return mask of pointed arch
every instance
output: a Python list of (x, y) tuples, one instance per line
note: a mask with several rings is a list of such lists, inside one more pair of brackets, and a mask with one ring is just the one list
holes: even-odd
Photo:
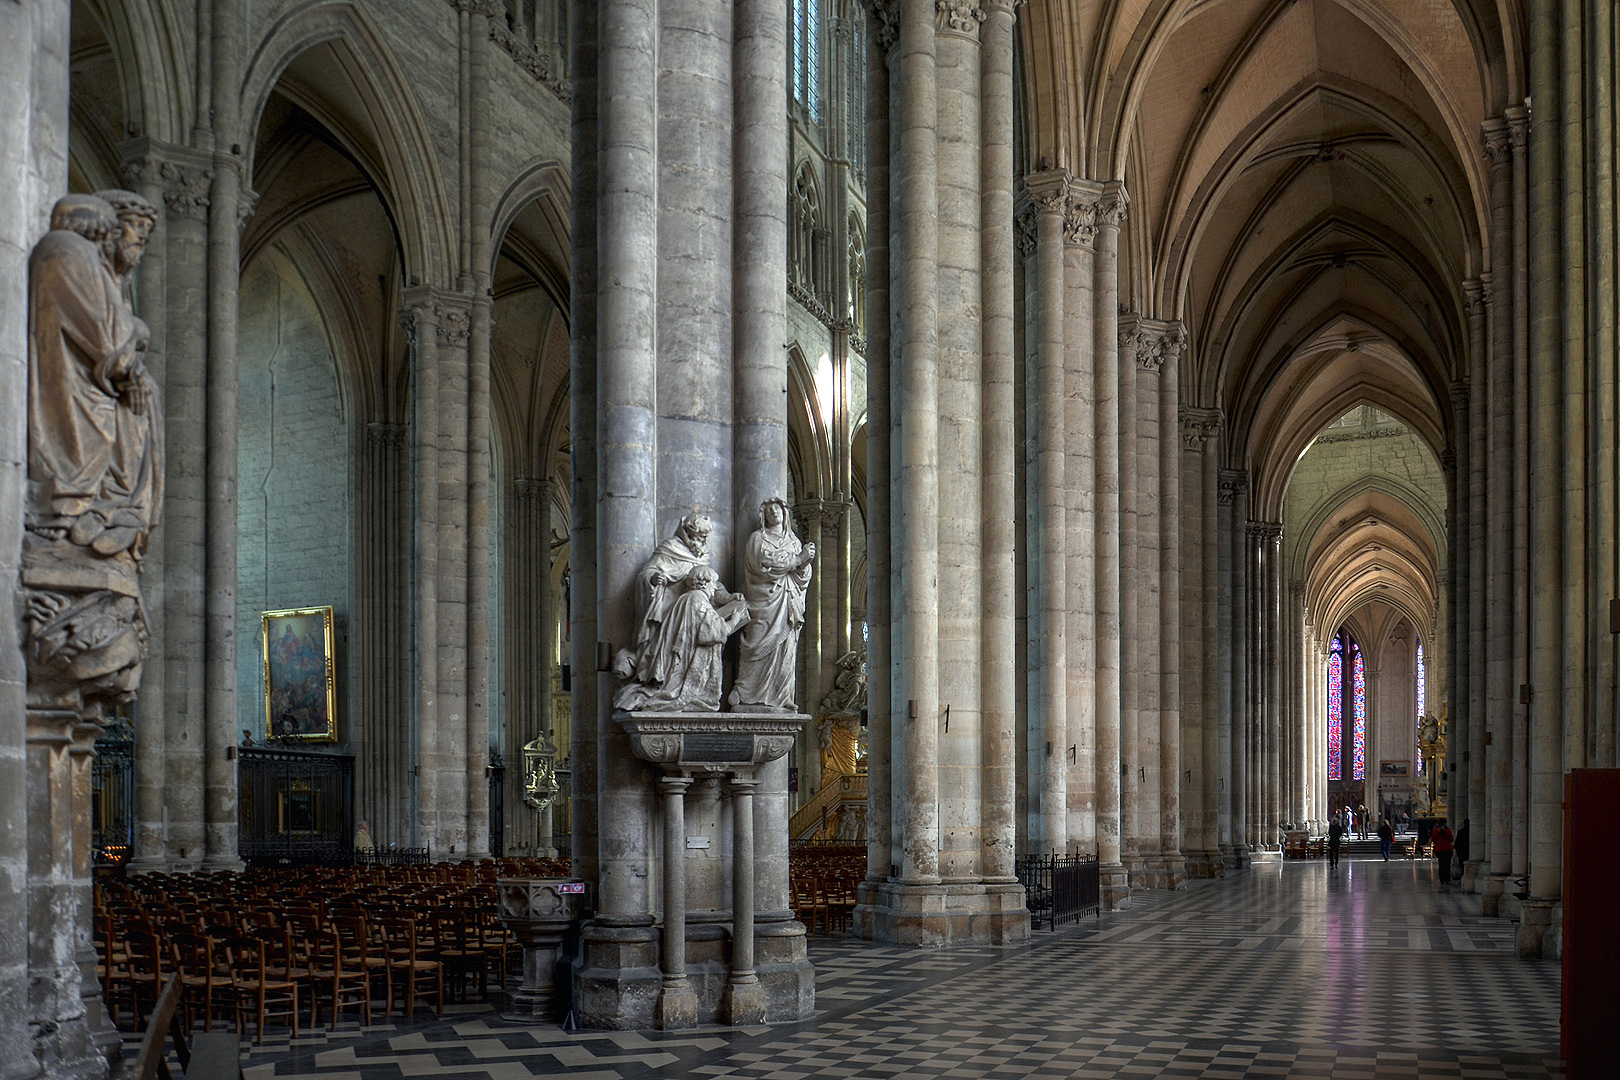
[[(282, 79), (292, 65), (311, 50), (328, 46), (336, 78), (345, 78), (355, 111), (341, 116), (310, 95), (297, 94), (297, 104), (325, 125), (379, 192), (398, 235), (407, 281), (450, 287), (453, 283), (454, 224), (456, 217), (437, 167), (426, 127), (405, 75), (365, 10), (346, 0), (328, 0), (286, 14), (271, 28), (247, 63), (242, 95), (243, 131), (256, 133), (272, 91), (297, 92)], [(244, 151), (246, 176), (253, 176), (253, 140), (248, 139)]]

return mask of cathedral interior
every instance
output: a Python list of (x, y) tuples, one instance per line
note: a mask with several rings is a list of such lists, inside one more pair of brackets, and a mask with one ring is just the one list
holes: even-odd
[[(897, 1054), (919, 1075), (1591, 1076), (1567, 1035), (1571, 954), (1610, 963), (1580, 902), (1584, 775), (1611, 822), (1620, 720), (1618, 17), (1590, 0), (25, 0), (0, 8), (0, 578), (10, 601), (0, 640), (0, 1078), (105, 1077), (133, 1030), (111, 972), (118, 903), (366, 881), (464, 886), (514, 925), (555, 904), (568, 921), (555, 993), (571, 1027), (514, 1027), (441, 985), (432, 1018), (332, 1017), (332, 1031), (247, 1025), (248, 1076), (593, 1075), (883, 1076)], [(1369, 837), (1390, 822), (1396, 857), (1321, 858), (1331, 829)], [(94, 437), (112, 446), (100, 495), (64, 496)], [(1054, 932), (1058, 874), (1089, 889), (1079, 924)], [(544, 1021), (554, 988), (526, 969), (521, 999)], [(88, 365), (65, 392), (48, 373), (57, 353)]]

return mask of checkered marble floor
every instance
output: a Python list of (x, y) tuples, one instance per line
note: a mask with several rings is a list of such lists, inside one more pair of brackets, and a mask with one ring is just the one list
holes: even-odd
[(1178, 893), (1139, 893), (1131, 909), (1034, 936), (1029, 945), (923, 952), (813, 939), (818, 1011), (812, 1022), (769, 1028), (709, 1028), (677, 1033), (571, 1032), (503, 1023), (487, 1005), (459, 1006), (432, 1023), (349, 1024), (294, 1040), (272, 1028), (263, 1045), (246, 1049), (249, 1079), (392, 1080), (420, 1076), (502, 1080), (564, 1074), (577, 1080), (887, 1078), (1042, 1080), (1143, 1077), (1459, 1078), (1561, 1078), (1558, 1056), (1558, 966), (1514, 957), (1512, 923), (1480, 917), (1477, 897), (1436, 890), (1431, 863), (1347, 860), (1333, 872), (1320, 862), (1270, 864)]

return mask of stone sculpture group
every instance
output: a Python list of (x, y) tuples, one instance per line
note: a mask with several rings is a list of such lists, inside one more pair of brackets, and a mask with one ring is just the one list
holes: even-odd
[(51, 229), (34, 248), (29, 263), (30, 329), (27, 492), (22, 560), (30, 710), (59, 710), (93, 719), (135, 696), (149, 632), (139, 586), (140, 564), (161, 507), (164, 475), (162, 418), (154, 384), (143, 363), (150, 332), (125, 300), (124, 285), (139, 261), (156, 218), (155, 208), (133, 192), (116, 190), (61, 198), (52, 210)]
[(796, 650), (804, 619), (806, 590), (811, 577), (815, 546), (802, 544), (789, 527), (786, 501), (774, 497), (761, 504), (761, 527), (749, 539), (745, 554), (745, 592), (733, 594), (722, 585), (708, 560), (713, 521), (706, 513), (686, 514), (671, 537), (661, 543), (636, 577), (637, 634), (633, 647), (618, 651), (613, 670), (624, 682), (614, 697), (614, 708), (626, 712), (717, 712), (721, 708), (724, 645), (741, 628), (738, 676), (726, 700), (732, 711), (794, 712)]

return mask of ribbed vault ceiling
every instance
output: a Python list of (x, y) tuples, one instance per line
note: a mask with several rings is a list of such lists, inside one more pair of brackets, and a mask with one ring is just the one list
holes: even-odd
[[(1311, 439), (1360, 404), (1396, 417), (1442, 461), (1455, 432), (1450, 386), (1466, 374), (1470, 342), (1462, 283), (1487, 267), (1488, 165), (1480, 143), (1481, 124), (1521, 99), (1520, 42), (1503, 39), (1502, 27), (1519, 22), (1507, 0), (1068, 0), (1028, 6), (1022, 19), (1030, 166), (1045, 160), (1092, 179), (1124, 179), (1132, 201), (1121, 244), (1121, 301), (1138, 313), (1186, 323), (1191, 344), (1181, 382), (1184, 404), (1224, 411), (1226, 464), (1249, 471), (1251, 519), (1279, 521), (1290, 476)], [(1403, 505), (1412, 494), (1390, 484), (1385, 491), (1349, 493), (1304, 536), (1313, 612), (1340, 617), (1380, 600), (1429, 628), (1446, 541), (1424, 522), (1444, 519), (1444, 507)]]

